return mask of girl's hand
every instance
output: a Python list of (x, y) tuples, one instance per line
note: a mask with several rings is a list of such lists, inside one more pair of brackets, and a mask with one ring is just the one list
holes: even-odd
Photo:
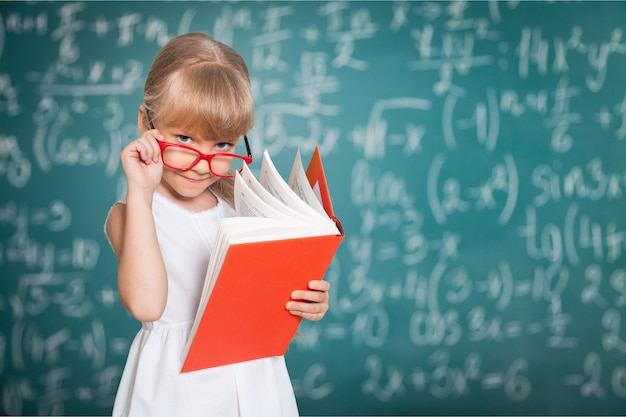
[(134, 188), (144, 189), (149, 192), (153, 192), (160, 182), (163, 170), (161, 158), (161, 151), (156, 139), (163, 140), (162, 135), (156, 130), (147, 130), (142, 136), (128, 144), (121, 152), (121, 163), (127, 179), (129, 189)]
[(329, 307), (329, 297), (328, 292), (330, 288), (330, 283), (323, 280), (314, 280), (309, 282), (308, 286), (309, 290), (299, 290), (293, 291), (291, 295), (292, 301), (287, 302), (286, 308), (292, 315), (299, 316), (312, 321), (318, 321), (323, 318)]

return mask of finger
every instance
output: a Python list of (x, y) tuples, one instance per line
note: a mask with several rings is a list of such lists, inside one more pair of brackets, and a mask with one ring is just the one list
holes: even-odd
[(328, 305), (323, 303), (310, 303), (291, 301), (286, 304), (286, 308), (292, 315), (302, 317), (307, 319), (316, 321), (321, 319), (325, 314), (328, 310)]
[(329, 297), (327, 292), (318, 291), (302, 290), (294, 290), (291, 295), (292, 300), (299, 300), (307, 302), (316, 303), (320, 303), (327, 302)]
[(139, 158), (144, 164), (149, 165), (150, 163), (155, 162), (155, 152), (151, 145), (149, 141), (145, 140), (141, 140), (137, 142), (137, 143), (135, 148)]
[(146, 133), (136, 140), (130, 144), (131, 151), (137, 152), (138, 159), (147, 165), (154, 163), (158, 163), (160, 156), (160, 148), (156, 140), (154, 135)]
[(326, 281), (320, 280), (313, 280), (308, 283), (309, 290), (296, 290), (291, 293), (291, 298), (295, 300), (305, 300), (313, 302), (323, 302), (328, 300), (328, 292), (330, 288), (330, 283)]
[(303, 312), (295, 311), (290, 311), (290, 313), (294, 316), (300, 317), (307, 320), (312, 321), (319, 321), (323, 318), (324, 314), (315, 314)]
[(322, 280), (313, 280), (308, 283), (308, 288), (312, 290), (327, 292), (330, 290), (330, 284), (328, 281)]
[(145, 132), (148, 133), (155, 137), (155, 138), (159, 140), (163, 140), (164, 138), (160, 131), (157, 129), (151, 129)]
[(159, 162), (161, 151), (158, 141), (162, 141), (164, 139), (160, 132), (155, 129), (151, 129), (153, 130), (146, 131), (142, 138), (145, 138), (148, 148), (152, 150), (151, 157), (152, 162)]

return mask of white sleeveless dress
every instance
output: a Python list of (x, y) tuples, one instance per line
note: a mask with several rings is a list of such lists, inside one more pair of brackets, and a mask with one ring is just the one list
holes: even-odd
[(198, 305), (219, 219), (235, 215), (233, 209), (221, 199), (215, 208), (202, 212), (192, 212), (180, 207), (156, 192), (153, 201), (153, 211), (157, 233), (168, 276), (168, 300), (163, 316), (157, 322), (143, 323), (131, 346), (113, 408), (113, 416), (180, 417), (210, 416), (221, 417), (286, 417), (299, 416), (293, 390), (283, 356), (273, 357), (187, 373), (181, 373), (182, 360), (181, 353), (187, 340)]

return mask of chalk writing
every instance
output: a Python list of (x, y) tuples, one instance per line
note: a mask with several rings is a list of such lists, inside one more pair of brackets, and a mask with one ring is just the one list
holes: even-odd
[(0, 11), (0, 341), (1, 414), (110, 414), (125, 358), (137, 326), (121, 306), (115, 285), (116, 263), (102, 229), (108, 208), (125, 195), (126, 185), (118, 157), (124, 145), (138, 136), (136, 116), (147, 71), (158, 49), (178, 33), (203, 31), (236, 48), (248, 62), (255, 104), (255, 124), (248, 136), (256, 160), (265, 148), (284, 173), (298, 148), (305, 159), (317, 145), (323, 156), (335, 210), (347, 234), (325, 277), (331, 285), (330, 310), (322, 322), (303, 322), (286, 356), (301, 413), (309, 415), (466, 414), (621, 414), (626, 396), (626, 218), (626, 97), (622, 69), (626, 67), (625, 6), (619, 2), (488, 1), (416, 2), (189, 2), (187, 3), (3, 2)]

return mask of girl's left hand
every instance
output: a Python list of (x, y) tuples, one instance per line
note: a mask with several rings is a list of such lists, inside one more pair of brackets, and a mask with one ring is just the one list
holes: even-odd
[(287, 302), (286, 308), (292, 315), (299, 316), (306, 319), (314, 321), (318, 321), (323, 318), (329, 307), (329, 297), (328, 292), (330, 288), (330, 282), (322, 280), (314, 280), (309, 282), (308, 286), (308, 290), (294, 290), (291, 295), (292, 301)]

